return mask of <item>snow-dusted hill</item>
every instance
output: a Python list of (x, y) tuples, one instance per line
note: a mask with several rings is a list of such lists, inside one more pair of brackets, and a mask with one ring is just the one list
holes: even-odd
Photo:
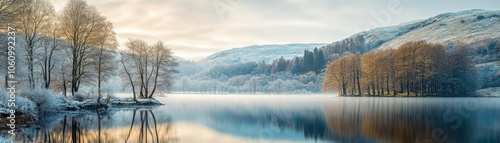
[(329, 54), (341, 54), (344, 52), (359, 52), (363, 53), (372, 50), (395, 48), (407, 42), (414, 41), (424, 41), (446, 45), (457, 43), (465, 44), (466, 45), (474, 43), (482, 42), (485, 44), (489, 44), (488, 42), (500, 40), (500, 11), (476, 10), (470, 10), (452, 13), (445, 13), (427, 19), (410, 22), (394, 26), (382, 27), (358, 33), (350, 37), (324, 46), (324, 50)]
[(243, 63), (248, 62), (259, 62), (264, 61), (269, 63), (276, 59), (280, 58), (282, 55), (286, 59), (290, 59), (296, 56), (302, 56), (305, 49), (312, 50), (316, 47), (320, 48), (322, 46), (326, 44), (287, 44), (285, 45), (256, 45), (239, 48), (230, 49), (230, 50), (223, 51), (213, 54), (199, 62), (202, 65), (213, 65), (211, 66), (220, 65), (227, 65)]
[(451, 49), (459, 47), (463, 47), (467, 48), (473, 60), (476, 64), (476, 69), (478, 72), (478, 77), (481, 82), (480, 84), (482, 88), (489, 87), (495, 87), (500, 86), (500, 66), (497, 65), (500, 63), (500, 11), (476, 10), (470, 10), (451, 13), (444, 13), (427, 19), (410, 22), (394, 26), (382, 27), (358, 33), (347, 38), (324, 46), (321, 48), (330, 59), (335, 53), (340, 55), (346, 52), (355, 53), (363, 53), (374, 50), (395, 49), (406, 42), (417, 41), (425, 41), (431, 43), (444, 45), (447, 49)]
[[(282, 56), (289, 59), (303, 54), (304, 49), (312, 50), (316, 47), (322, 47), (328, 57), (334, 53), (340, 54), (347, 52), (355, 53), (356, 52), (364, 53), (373, 50), (395, 48), (407, 42), (414, 41), (425, 41), (438, 44), (449, 45), (459, 43), (463, 45), (471, 45), (475, 44), (476, 47), (487, 46), (492, 42), (496, 42), (500, 41), (500, 11), (494, 11), (474, 9), (470, 10), (451, 13), (445, 13), (426, 19), (409, 22), (394, 26), (381, 27), (370, 30), (357, 33), (345, 39), (328, 44), (298, 44), (276, 45), (257, 45), (232, 49), (216, 53), (198, 62), (203, 65), (226, 65), (235, 64), (253, 61), (256, 62), (265, 61), (269, 63)], [(488, 62), (492, 60), (478, 61), (481, 62)]]
[(395, 48), (407, 42), (412, 41), (420, 40), (443, 44), (453, 43), (458, 41), (464, 44), (468, 44), (491, 39), (500, 39), (500, 11), (471, 10), (454, 13), (449, 13), (441, 14), (435, 17), (423, 21), (431, 24), (427, 25), (413, 30), (395, 38), (381, 45), (379, 49)]

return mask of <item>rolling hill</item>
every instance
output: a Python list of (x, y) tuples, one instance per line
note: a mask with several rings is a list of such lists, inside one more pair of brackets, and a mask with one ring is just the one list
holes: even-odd
[(326, 45), (325, 44), (317, 44), (301, 44), (269, 45), (256, 45), (232, 49), (219, 52), (211, 55), (204, 59), (199, 62), (202, 65), (209, 65), (213, 66), (218, 65), (227, 65), (243, 63), (248, 62), (259, 62), (264, 61), (267, 63), (269, 63), (276, 59), (280, 58), (282, 55), (286, 59), (291, 59), (296, 56), (302, 56), (305, 49), (312, 50), (316, 47), (320, 47)]
[[(444, 13), (427, 19), (410, 22), (394, 26), (381, 27), (355, 34), (345, 39), (331, 43), (322, 47), (329, 57), (333, 54), (342, 54), (345, 52), (357, 53), (356, 52), (364, 53), (373, 50), (390, 49), (394, 49), (407, 42), (414, 41), (424, 41), (439, 44), (446, 45), (451, 48), (459, 46), (469, 47), (471, 52), (475, 53), (475, 62), (479, 64), (494, 61), (498, 61), (498, 57), (492, 57), (498, 54), (497, 44), (500, 40), (500, 11), (494, 11), (474, 9), (452, 13)], [(488, 56), (490, 59), (483, 59), (477, 56)], [(479, 52), (482, 50), (490, 50), (486, 52)]]

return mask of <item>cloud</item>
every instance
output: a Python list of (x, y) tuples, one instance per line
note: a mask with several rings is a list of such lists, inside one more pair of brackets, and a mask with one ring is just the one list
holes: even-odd
[[(114, 23), (115, 30), (119, 41), (122, 46), (128, 38), (139, 38), (151, 43), (161, 40), (166, 42), (176, 55), (185, 59), (198, 60), (216, 52), (232, 48), (261, 44), (310, 43), (330, 43), (347, 37), (364, 29), (368, 22), (376, 21), (373, 14), (388, 8), (388, 3), (394, 1), (399, 2), (403, 9), (401, 13), (392, 15), (389, 23), (382, 26), (394, 25), (404, 22), (427, 18), (441, 13), (472, 9), (495, 9), (500, 3), (494, 0), (471, 1), (465, 0), (450, 0), (436, 1), (426, 0), (422, 1), (408, 0), (385, 0), (381, 1), (363, 0), (235, 0), (134, 0), (127, 1), (118, 0), (89, 0), (88, 3), (98, 8), (104, 16)], [(62, 8), (67, 1), (61, 0), (51, 0), (57, 10)]]

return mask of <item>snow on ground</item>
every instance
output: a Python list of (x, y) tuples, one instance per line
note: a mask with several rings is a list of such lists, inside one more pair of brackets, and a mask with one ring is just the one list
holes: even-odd
[(0, 143), (14, 143), (12, 140), (4, 138), (5, 137), (0, 136)]
[(479, 96), (494, 97), (500, 97), (500, 87), (493, 87), (491, 88), (481, 89), (477, 91), (476, 92), (477, 95)]
[[(378, 49), (384, 49), (395, 48), (409, 41), (418, 41), (422, 40), (434, 43), (448, 44), (449, 42), (460, 41), (468, 44), (473, 42), (482, 41), (486, 39), (492, 39), (500, 37), (500, 15), (500, 11), (474, 10), (465, 11), (454, 13), (445, 13), (425, 20), (421, 22), (422, 27), (412, 30), (381, 45)], [(428, 22), (427, 26), (424, 22)], [(377, 33), (375, 29), (373, 32)]]

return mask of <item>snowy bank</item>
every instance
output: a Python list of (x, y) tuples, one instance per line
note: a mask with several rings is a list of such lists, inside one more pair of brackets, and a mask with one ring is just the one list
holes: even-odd
[(153, 98), (149, 99), (139, 99), (135, 100), (132, 98), (111, 98), (107, 99), (104, 99), (99, 102), (98, 103), (96, 99), (89, 99), (81, 102), (79, 101), (66, 101), (69, 103), (67, 104), (62, 105), (63, 108), (67, 110), (97, 110), (111, 108), (131, 107), (144, 106), (153, 106), (164, 105), (157, 100)]
[(13, 141), (7, 138), (5, 138), (1, 136), (0, 137), (0, 143), (15, 143)]
[(50, 113), (70, 111), (79, 111), (106, 110), (110, 108), (139, 107), (164, 105), (154, 98), (148, 99), (138, 99), (134, 100), (133, 98), (118, 98), (111, 96), (104, 97), (97, 103), (97, 96), (93, 96), (89, 98), (81, 98), (69, 97), (56, 94), (49, 90), (41, 89), (33, 89), (35, 90), (19, 92), (15, 98), (15, 106), (8, 106), (7, 102), (10, 98), (10, 94), (4, 91), (0, 93), (0, 129), (7, 129), (8, 122), (7, 117), (15, 117), (16, 126), (22, 128), (40, 120), (39, 118)]
[(479, 96), (486, 97), (500, 97), (500, 87), (491, 87), (493, 88), (489, 88), (481, 89), (477, 91), (476, 90), (476, 94)]
[(109, 103), (110, 103), (111, 107), (124, 107), (141, 106), (151, 106), (164, 105), (157, 100), (153, 98), (147, 99), (139, 99), (135, 100), (132, 98), (114, 98), (112, 99), (111, 99)]

